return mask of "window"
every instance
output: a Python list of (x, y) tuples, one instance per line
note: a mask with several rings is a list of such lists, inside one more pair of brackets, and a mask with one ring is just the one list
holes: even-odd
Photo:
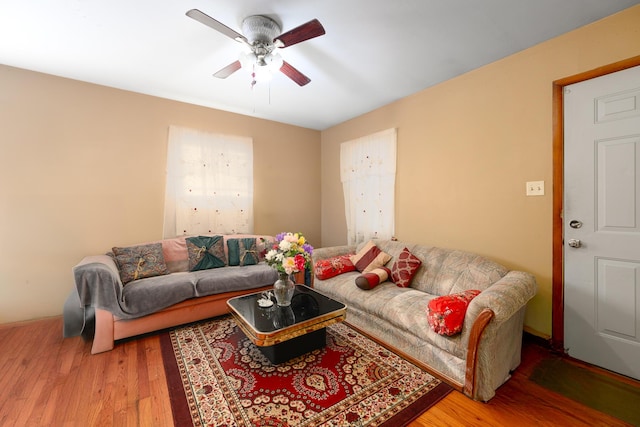
[(164, 238), (174, 237), (179, 235), (253, 233), (253, 150), (251, 138), (208, 133), (180, 127), (171, 126), (169, 130), (166, 191), (165, 195)]
[(342, 143), (340, 149), (341, 179), (343, 186), (348, 238), (348, 244), (355, 244), (377, 238), (382, 239), (392, 239), (394, 232), (394, 212), (396, 157), (396, 129), (390, 129), (354, 140)]

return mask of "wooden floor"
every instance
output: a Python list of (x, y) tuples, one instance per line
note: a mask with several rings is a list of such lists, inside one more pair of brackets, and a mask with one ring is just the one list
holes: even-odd
[[(53, 318), (20, 324), (0, 325), (0, 426), (173, 426), (158, 336), (154, 334), (118, 343), (113, 351), (96, 355), (90, 355), (90, 344), (78, 337), (62, 339), (62, 318)], [(537, 344), (524, 342), (523, 361), (510, 380), (498, 390), (497, 395), (488, 403), (475, 402), (454, 391), (412, 423), (412, 427), (423, 426), (627, 426), (624, 422), (583, 406), (530, 382), (528, 378), (539, 359), (550, 356), (548, 351)]]

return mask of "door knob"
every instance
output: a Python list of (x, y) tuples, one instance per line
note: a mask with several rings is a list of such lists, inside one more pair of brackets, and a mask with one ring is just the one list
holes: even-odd
[(569, 239), (568, 242), (568, 246), (569, 246), (573, 248), (580, 248), (581, 246), (581, 241), (578, 239)]
[(583, 225), (581, 221), (577, 220), (572, 220), (569, 224), (570, 227), (575, 229), (579, 229)]

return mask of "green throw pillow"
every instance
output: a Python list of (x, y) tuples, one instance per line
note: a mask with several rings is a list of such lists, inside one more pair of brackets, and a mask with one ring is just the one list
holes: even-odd
[(186, 238), (187, 249), (189, 262), (189, 270), (192, 271), (216, 268), (226, 266), (226, 258), (224, 250), (224, 243), (223, 236), (200, 236), (194, 237)]
[(254, 265), (259, 262), (259, 255), (257, 249), (255, 238), (234, 238), (227, 241), (229, 260), (229, 266), (239, 266)]

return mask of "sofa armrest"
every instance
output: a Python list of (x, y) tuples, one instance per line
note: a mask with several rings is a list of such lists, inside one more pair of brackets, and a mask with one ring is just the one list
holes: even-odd
[(81, 305), (85, 307), (89, 306), (106, 310), (118, 316), (127, 316), (121, 310), (119, 302), (121, 299), (123, 286), (120, 277), (118, 269), (113, 258), (107, 255), (99, 255), (95, 256), (88, 256), (82, 259), (77, 265), (73, 267), (73, 273), (75, 284), (77, 290)]
[(528, 273), (517, 271), (510, 271), (502, 278), (481, 292), (469, 305), (464, 322), (462, 341), (467, 343), (467, 353), (464, 394), (474, 399), (487, 401), (493, 397), (497, 388), (508, 379), (510, 372), (520, 364), (522, 334), (524, 314), (527, 302), (535, 295), (537, 288), (534, 276)]
[(337, 256), (346, 254), (355, 253), (356, 249), (356, 245), (343, 245), (339, 246), (336, 246), (319, 248), (315, 248), (312, 255), (312, 259), (314, 266), (317, 261), (330, 258)]
[(475, 298), (471, 302), (465, 317), (465, 323), (469, 322), (473, 323), (478, 315), (485, 309), (493, 310), (495, 322), (502, 322), (507, 320), (526, 305), (529, 300), (536, 294), (537, 288), (534, 276), (528, 273), (519, 271), (510, 271), (502, 278), (484, 290)]

